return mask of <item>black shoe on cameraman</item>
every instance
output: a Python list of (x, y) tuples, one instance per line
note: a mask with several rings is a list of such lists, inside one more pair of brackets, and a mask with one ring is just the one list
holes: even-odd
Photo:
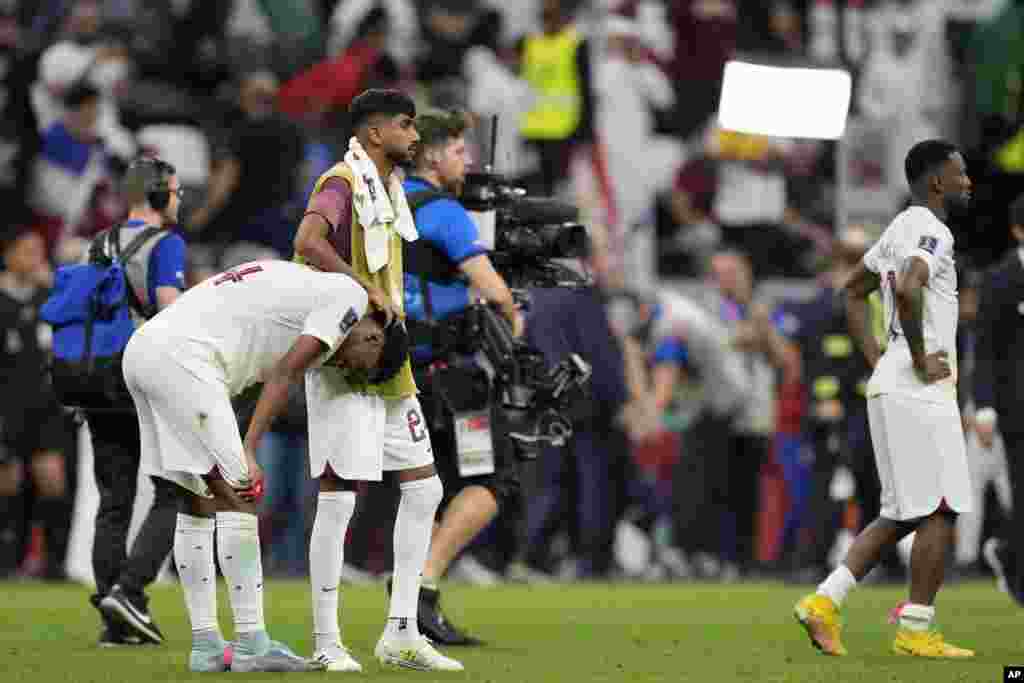
[[(438, 645), (451, 646), (479, 646), (485, 642), (463, 632), (447, 620), (440, 608), (440, 589), (421, 586), (418, 600), (417, 623), (420, 633)], [(391, 578), (387, 582), (387, 592), (390, 597), (392, 585)]]
[(100, 609), (101, 595), (94, 594), (89, 597), (90, 604), (99, 612), (103, 625), (98, 641), (98, 646), (104, 648), (127, 646), (135, 646), (147, 644), (146, 641), (123, 626)]
[(144, 596), (133, 597), (128, 595), (119, 585), (115, 585), (109, 594), (100, 600), (99, 609), (113, 621), (148, 642), (155, 644), (162, 644), (164, 636), (147, 610), (146, 600)]

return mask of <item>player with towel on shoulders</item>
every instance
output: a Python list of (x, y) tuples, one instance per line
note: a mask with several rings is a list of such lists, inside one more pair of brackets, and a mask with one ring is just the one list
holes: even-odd
[[(338, 594), (346, 533), (356, 505), (356, 487), (359, 481), (381, 481), (384, 472), (393, 472), (402, 491), (394, 529), (394, 562), (393, 585), (387, 622), (374, 654), (385, 665), (427, 671), (462, 671), (462, 664), (439, 653), (419, 631), (417, 623), (418, 596), (436, 513), (444, 491), (435, 469), (431, 443), (408, 358), (398, 374), (387, 382), (368, 382), (333, 367), (307, 376), (311, 476), (320, 481), (316, 517), (310, 541), (310, 573), (316, 659), (326, 664), (328, 671), (360, 671), (362, 667), (342, 644), (338, 619)], [(412, 161), (419, 136), (415, 127), (415, 105), (407, 95), (395, 90), (366, 90), (352, 101), (349, 112), (353, 135), (345, 158), (318, 179), (295, 238), (296, 259), (320, 270), (350, 274), (365, 288), (371, 303), (390, 313), (402, 328), (404, 296), (402, 242), (419, 238), (397, 166)]]

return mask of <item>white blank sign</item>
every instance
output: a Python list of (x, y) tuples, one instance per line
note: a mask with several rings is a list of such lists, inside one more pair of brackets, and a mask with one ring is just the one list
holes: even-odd
[(719, 112), (719, 123), (724, 129), (747, 133), (790, 138), (835, 139), (841, 138), (845, 128), (851, 96), (851, 78), (848, 72), (836, 69), (776, 67), (733, 61), (726, 63)]

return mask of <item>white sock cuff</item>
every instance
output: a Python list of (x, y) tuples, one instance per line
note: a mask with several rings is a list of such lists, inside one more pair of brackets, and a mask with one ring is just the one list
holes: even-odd
[(443, 493), (443, 486), (438, 475), (434, 474), (426, 478), (400, 482), (399, 489), (405, 491), (411, 491), (419, 489), (435, 488)]
[(318, 493), (318, 500), (323, 501), (334, 501), (355, 503), (356, 497), (355, 491), (327, 491)]
[(182, 531), (195, 532), (207, 534), (213, 534), (215, 527), (215, 519), (208, 517), (200, 517), (178, 512), (176, 519), (176, 531)]
[(836, 570), (843, 579), (845, 581), (849, 582), (849, 584), (856, 585), (858, 582), (856, 578), (845, 564), (840, 563)]
[(901, 608), (900, 615), (908, 618), (931, 621), (935, 614), (935, 607), (926, 605), (907, 603)]
[(258, 531), (258, 517), (254, 514), (239, 512), (216, 512), (216, 527), (222, 529), (228, 529), (226, 528), (245, 530)]

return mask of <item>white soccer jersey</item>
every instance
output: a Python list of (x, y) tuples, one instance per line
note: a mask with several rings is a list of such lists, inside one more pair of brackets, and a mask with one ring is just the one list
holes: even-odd
[[(868, 385), (868, 395), (897, 394), (932, 402), (956, 401), (956, 378), (957, 374), (956, 333), (958, 318), (957, 279), (953, 251), (954, 241), (951, 231), (927, 207), (915, 206), (905, 210), (894, 219), (878, 241), (864, 256), (864, 265), (879, 276), (888, 341), (885, 352), (876, 367)], [(952, 373), (950, 378), (931, 384), (923, 384), (914, 371), (909, 346), (903, 331), (895, 301), (895, 286), (906, 260), (916, 256), (926, 261), (929, 267), (929, 278), (924, 290), (922, 327), (926, 354), (946, 350)]]
[(335, 353), (351, 329), (365, 313), (368, 302), (366, 291), (347, 275), (321, 272), (288, 261), (259, 261), (245, 264), (210, 278), (189, 290), (140, 329), (139, 334), (156, 334), (176, 340), (174, 359), (195, 373), (209, 380), (212, 369), (226, 382), (231, 395), (238, 394), (249, 385), (263, 381), (266, 373), (291, 347), (300, 335), (310, 335), (320, 340), (328, 347), (317, 363), (321, 364)]

